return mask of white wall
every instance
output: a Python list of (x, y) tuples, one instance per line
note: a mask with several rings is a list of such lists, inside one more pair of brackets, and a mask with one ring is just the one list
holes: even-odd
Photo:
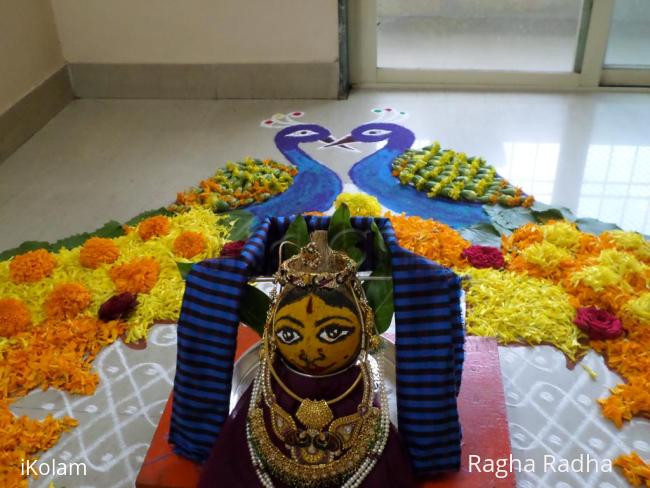
[(71, 63), (236, 63), (269, 62), (334, 62), (338, 57), (338, 21), (337, 0), (51, 0), (66, 60)]
[(0, 0), (0, 115), (65, 64), (59, 43), (49, 0)]

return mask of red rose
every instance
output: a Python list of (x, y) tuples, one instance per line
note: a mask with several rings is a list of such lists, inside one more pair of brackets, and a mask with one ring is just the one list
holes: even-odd
[(605, 310), (594, 307), (582, 307), (577, 310), (577, 314), (574, 323), (582, 330), (587, 333), (590, 339), (599, 340), (613, 339), (620, 336), (623, 332), (622, 322), (616, 316)]
[(232, 241), (225, 244), (221, 250), (220, 257), (224, 257), (233, 258), (239, 257), (240, 254), (246, 242), (247, 241), (241, 240), (236, 241)]
[(128, 292), (124, 292), (110, 298), (100, 306), (99, 315), (100, 320), (107, 322), (108, 321), (127, 318), (135, 308), (137, 304), (136, 295)]
[(471, 265), (477, 268), (493, 268), (497, 269), (505, 267), (505, 261), (499, 249), (494, 247), (486, 246), (474, 245), (469, 247), (462, 252), (461, 256), (467, 259)]

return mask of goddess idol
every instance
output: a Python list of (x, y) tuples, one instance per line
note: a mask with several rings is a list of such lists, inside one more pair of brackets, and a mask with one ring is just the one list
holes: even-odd
[(254, 381), (227, 422), (203, 470), (200, 487), (233, 486), (347, 487), (370, 486), (412, 486), (409, 462), (390, 423), (388, 401), (382, 373), (381, 342), (376, 332), (373, 314), (357, 276), (357, 264), (344, 253), (333, 251), (327, 246), (327, 231), (315, 231), (312, 240), (294, 256), (282, 262), (275, 276), (276, 285), (268, 313), (259, 355), (259, 367)]
[[(197, 263), (189, 273), (178, 326), (178, 348), (169, 439), (175, 453), (202, 464), (201, 487), (413, 487), (413, 477), (429, 476), (460, 468), (461, 434), (457, 405), (464, 355), (460, 278), (452, 271), (401, 247), (388, 219), (351, 217), (349, 225), (359, 238), (355, 247), (366, 255), (359, 270), (390, 272), (395, 324), (395, 391), (397, 426), (392, 425), (382, 371), (382, 346), (376, 326), (387, 327), (386, 309), (372, 310), (357, 277), (357, 265), (347, 254), (329, 249), (324, 231), (334, 225), (334, 217), (307, 216), (304, 223), (313, 240), (285, 261), (278, 260), (278, 243), (285, 241), (294, 217), (267, 217), (250, 236), (240, 254)], [(237, 337), (240, 321), (249, 321), (261, 334), (257, 361), (252, 350), (245, 355), (258, 365), (253, 382), (231, 409), (231, 394)], [(274, 273), (275, 291), (263, 300), (266, 317), (249, 316), (252, 277)], [(383, 301), (374, 288), (370, 297), (377, 307)]]

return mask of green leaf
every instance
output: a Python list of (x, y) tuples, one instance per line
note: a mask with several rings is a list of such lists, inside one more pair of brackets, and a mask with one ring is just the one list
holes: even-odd
[(475, 245), (491, 246), (496, 247), (500, 247), (501, 241), (500, 237), (501, 235), (497, 229), (491, 224), (487, 223), (480, 224), (477, 224), (467, 228), (460, 229), (459, 232), (461, 236)]
[(508, 235), (518, 228), (528, 223), (537, 223), (537, 222), (531, 210), (521, 207), (510, 208), (499, 205), (484, 205), (483, 208), (490, 218), (493, 226), (503, 235)]
[[(386, 331), (390, 326), (394, 312), (393, 291), (393, 284), (392, 280), (383, 280), (381, 281), (366, 281), (363, 286), (369, 303), (374, 312), (377, 331), (380, 334)], [(371, 231), (373, 234), (373, 245), (376, 258), (376, 266), (371, 276), (391, 277), (390, 255), (382, 235), (374, 221), (371, 225)]]
[(226, 223), (232, 222), (233, 226), (227, 239), (232, 241), (245, 240), (249, 237), (258, 223), (257, 217), (251, 212), (244, 210), (236, 210), (223, 214)]
[(302, 215), (298, 215), (289, 226), (283, 240), (293, 244), (285, 244), (282, 248), (283, 260), (287, 259), (299, 252), (300, 248), (308, 244), (309, 240), (309, 234), (306, 221)]
[(50, 245), (50, 248), (54, 253), (62, 248), (71, 249), (81, 246), (89, 239), (93, 237), (114, 238), (124, 235), (123, 225), (116, 221), (111, 220), (95, 231), (88, 233), (77, 234), (60, 240)]
[(360, 240), (360, 235), (352, 226), (350, 219), (350, 213), (346, 204), (341, 204), (332, 217), (328, 230), (328, 239), (330, 247), (335, 250), (344, 252), (359, 264), (364, 258), (363, 254), (357, 246)]
[(43, 241), (26, 241), (19, 245), (18, 247), (10, 249), (0, 253), (0, 261), (4, 261), (9, 259), (17, 255), (23, 254), (27, 252), (32, 251), (39, 249), (43, 249), (50, 250), (50, 243)]
[(180, 273), (183, 280), (186, 280), (189, 273), (192, 267), (195, 263), (189, 262), (176, 262), (178, 268)]
[(132, 218), (124, 224), (130, 226), (135, 226), (147, 218), (159, 215), (171, 216), (175, 214), (164, 207), (161, 207), (156, 209), (145, 211)]
[(611, 230), (617, 230), (621, 228), (615, 224), (611, 223), (606, 223), (594, 218), (580, 218), (575, 221), (580, 231), (598, 235), (599, 235), (603, 232)]
[(561, 210), (552, 208), (545, 210), (541, 211), (531, 210), (532, 215), (538, 223), (544, 224), (552, 220), (565, 220), (565, 217)]
[(247, 284), (244, 288), (243, 296), (240, 305), (240, 320), (255, 330), (261, 336), (263, 335), (264, 327), (266, 319), (267, 311), (270, 306), (270, 298), (262, 291), (253, 285)]

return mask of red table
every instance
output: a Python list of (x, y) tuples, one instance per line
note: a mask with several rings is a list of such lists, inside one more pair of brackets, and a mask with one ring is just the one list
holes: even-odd
[[(497, 479), (493, 473), (469, 471), (468, 463), (469, 455), (477, 455), (484, 459), (509, 458), (511, 451), (497, 345), (492, 338), (467, 337), (465, 346), (466, 354), (462, 385), (459, 397), (459, 410), (464, 434), (462, 463), (460, 472), (444, 475), (421, 482), (421, 488), (463, 487), (468, 488), (515, 487), (515, 477), (513, 473), (502, 479)], [(136, 488), (194, 488), (199, 478), (200, 466), (173, 453), (167, 441), (169, 429), (173, 398), (171, 394), (167, 403), (136, 481)], [(240, 356), (260, 338), (252, 329), (241, 325), (238, 333), (236, 359)]]

